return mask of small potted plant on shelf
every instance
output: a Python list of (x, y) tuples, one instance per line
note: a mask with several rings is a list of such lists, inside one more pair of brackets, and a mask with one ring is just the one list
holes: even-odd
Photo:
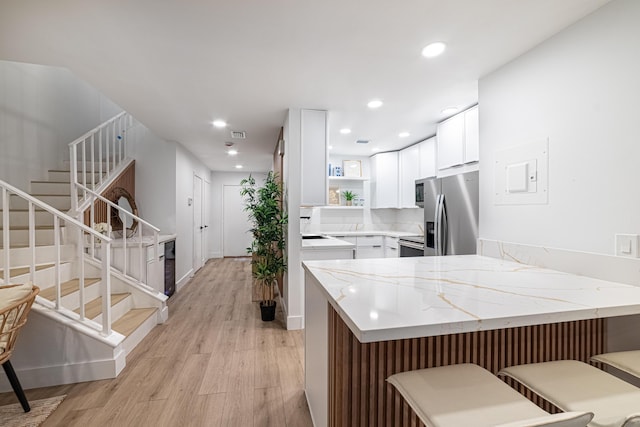
[(258, 188), (254, 179), (251, 175), (241, 181), (241, 194), (245, 201), (245, 209), (249, 214), (253, 226), (251, 230), (253, 237), (252, 245), (246, 250), (253, 255), (252, 266), (252, 276), (261, 288), (261, 299), (260, 304), (262, 321), (274, 321), (276, 305), (274, 288), (277, 284), (277, 277), (286, 270), (284, 230), (288, 219), (286, 213), (282, 207), (282, 185), (278, 182), (276, 173), (269, 172), (263, 186)]
[(357, 196), (356, 194), (348, 190), (347, 190), (342, 193), (342, 194), (345, 199), (346, 206), (352, 206), (353, 201)]

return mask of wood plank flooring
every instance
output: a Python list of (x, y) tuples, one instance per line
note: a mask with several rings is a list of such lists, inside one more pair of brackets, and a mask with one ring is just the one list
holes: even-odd
[[(250, 264), (248, 257), (210, 260), (183, 289), (168, 300), (170, 316), (166, 324), (157, 326), (127, 358), (127, 366), (117, 379), (27, 390), (26, 395), (32, 400), (64, 394), (66, 398), (42, 427), (65, 426), (251, 426), (306, 427), (312, 425), (304, 393), (303, 358), (303, 331), (289, 331), (285, 330), (281, 309), (274, 322), (261, 322), (258, 305), (251, 302)], [(18, 402), (13, 393), (1, 393), (0, 405)]]

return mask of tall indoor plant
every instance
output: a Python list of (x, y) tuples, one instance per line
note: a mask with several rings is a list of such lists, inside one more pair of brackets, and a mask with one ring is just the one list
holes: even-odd
[(274, 289), (277, 284), (277, 277), (286, 270), (284, 230), (287, 223), (287, 216), (282, 206), (282, 187), (277, 178), (277, 174), (269, 172), (262, 187), (257, 187), (254, 176), (241, 180), (241, 193), (245, 202), (245, 211), (247, 211), (252, 222), (252, 230), (253, 240), (250, 248), (246, 248), (249, 253), (253, 254), (253, 263), (252, 273), (253, 277), (261, 288), (261, 299), (260, 304), (262, 320), (267, 321), (274, 320), (276, 303), (274, 295)]

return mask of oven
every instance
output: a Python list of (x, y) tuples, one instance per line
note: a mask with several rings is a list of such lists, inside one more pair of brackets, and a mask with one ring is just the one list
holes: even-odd
[(413, 257), (424, 256), (424, 236), (406, 236), (400, 238), (398, 243), (400, 250), (400, 257)]

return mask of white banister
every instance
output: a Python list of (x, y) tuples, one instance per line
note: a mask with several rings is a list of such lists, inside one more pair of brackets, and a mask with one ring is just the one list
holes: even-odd
[[(36, 246), (35, 209), (37, 208), (49, 213), (53, 216), (54, 240), (54, 284), (56, 291), (55, 301), (51, 302), (39, 296), (37, 298), (38, 303), (56, 311), (60, 314), (79, 322), (105, 335), (111, 334), (110, 294), (100, 296), (109, 303), (108, 309), (109, 313), (103, 313), (103, 324), (101, 325), (85, 318), (84, 309), (85, 302), (84, 283), (84, 255), (83, 240), (85, 234), (89, 235), (92, 241), (98, 240), (103, 250), (110, 251), (111, 238), (98, 232), (79, 221), (5, 182), (0, 179), (0, 188), (2, 196), (3, 218), (3, 240), (4, 282), (8, 284), (10, 276), (10, 238), (9, 234), (10, 226), (10, 196), (15, 196), (27, 201), (28, 205), (29, 235), (28, 239), (29, 243), (30, 258), (29, 275), (32, 281), (36, 281)], [(62, 229), (63, 225), (66, 229), (74, 227), (76, 231), (78, 261), (80, 278), (80, 316), (63, 306), (61, 291), (61, 269)], [(108, 254), (101, 262), (103, 284), (102, 289), (110, 290), (111, 280), (110, 258)]]
[(104, 268), (104, 265), (111, 266), (110, 254), (111, 250), (109, 241), (106, 244), (102, 245), (101, 257), (103, 264), (101, 281), (102, 295), (102, 334), (106, 336), (111, 335), (111, 281), (110, 268)]
[[(126, 112), (122, 112), (69, 144), (70, 154), (70, 165), (72, 193), (72, 211), (77, 212), (80, 205), (88, 199), (87, 193), (82, 193), (80, 198), (76, 184), (80, 184), (84, 187), (90, 187), (94, 190), (98, 189), (104, 182), (126, 158), (127, 144), (125, 133), (128, 127), (128, 123), (132, 123), (132, 117)], [(95, 151), (97, 150), (98, 162), (97, 169), (95, 164), (96, 156)], [(92, 174), (88, 179), (87, 174)], [(99, 175), (96, 177), (96, 170)]]
[[(136, 215), (122, 208), (112, 201), (102, 196), (89, 188), (84, 187), (80, 184), (76, 184), (79, 190), (88, 194), (90, 198), (89, 212), (91, 224), (95, 223), (95, 202), (99, 200), (105, 203), (107, 207), (106, 218), (107, 216), (107, 228), (111, 230), (112, 209), (116, 210), (122, 219), (123, 226), (122, 235), (123, 259), (122, 268), (113, 267), (126, 276), (135, 281), (140, 285), (153, 290), (153, 288), (142, 282), (142, 273), (146, 259), (146, 254), (143, 248), (143, 227), (147, 227), (153, 235), (154, 257), (156, 261), (159, 259), (159, 235), (160, 229)], [(138, 222), (138, 240), (137, 244), (140, 256), (140, 274), (137, 278), (130, 275), (128, 271), (129, 264), (128, 257), (128, 237), (126, 231), (127, 218)], [(89, 250), (92, 257), (95, 257), (93, 241)]]
[(10, 283), (9, 279), (10, 277), (10, 239), (10, 230), (9, 232), (10, 220), (9, 216), (10, 214), (9, 209), (10, 207), (9, 196), (7, 188), (3, 187), (2, 190), (3, 221), (3, 245), (4, 269), (3, 282), (6, 284)]

